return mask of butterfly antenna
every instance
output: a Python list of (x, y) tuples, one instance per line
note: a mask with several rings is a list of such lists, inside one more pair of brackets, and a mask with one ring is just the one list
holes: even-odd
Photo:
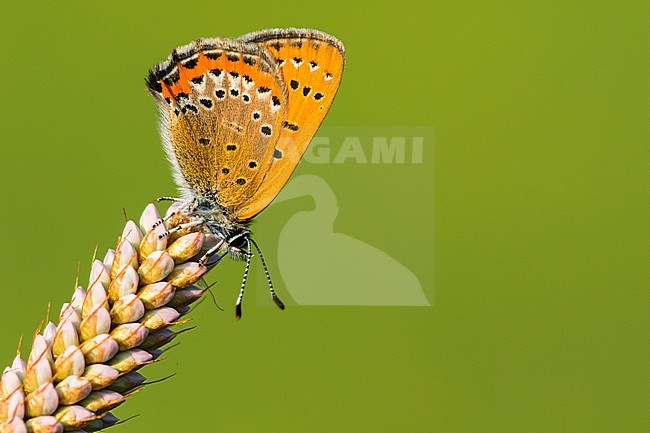
[(279, 298), (275, 292), (269, 271), (267, 266), (261, 249), (257, 243), (253, 239), (249, 239), (253, 244), (258, 252), (263, 266), (268, 283), (271, 296), (273, 300), (278, 307), (283, 310), (285, 309), (285, 305), (283, 303)]
[(242, 313), (242, 304), (245, 288), (246, 283), (250, 267), (251, 258), (252, 258), (250, 243), (247, 238), (247, 254), (245, 270), (243, 277), (240, 292), (236, 304), (236, 320), (240, 320)]

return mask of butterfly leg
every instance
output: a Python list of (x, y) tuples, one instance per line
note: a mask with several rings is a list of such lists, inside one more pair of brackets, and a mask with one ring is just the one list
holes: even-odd
[(164, 217), (159, 219), (153, 224), (152, 228), (155, 228), (159, 226), (164, 223), (177, 214), (181, 212), (188, 211), (190, 212), (195, 209), (198, 205), (198, 200), (196, 197), (191, 200), (192, 201), (186, 202), (182, 199), (167, 196), (156, 199), (158, 202), (165, 201), (171, 201), (174, 203), (184, 203), (175, 210), (170, 213)]
[(187, 223), (181, 224), (170, 229), (158, 235), (158, 239), (161, 239), (175, 232), (185, 229), (188, 229), (202, 224), (205, 222), (201, 219), (197, 219), (197, 220)]
[(169, 196), (162, 196), (164, 197), (160, 197), (155, 201), (159, 202), (166, 201), (176, 202), (180, 202), (184, 201), (182, 199)]
[[(209, 249), (199, 260), (198, 263), (201, 265), (205, 265), (212, 256), (217, 253), (224, 243), (226, 239), (221, 239), (221, 241), (214, 246)], [(218, 260), (215, 263), (219, 262), (227, 253), (226, 251), (224, 254), (220, 256)]]

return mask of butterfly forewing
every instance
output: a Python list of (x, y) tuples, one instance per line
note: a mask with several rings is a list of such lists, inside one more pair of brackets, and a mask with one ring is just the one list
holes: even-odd
[(286, 183), (323, 120), (333, 101), (341, 80), (344, 63), (344, 48), (340, 41), (333, 37), (315, 30), (297, 29), (272, 29), (242, 36), (240, 40), (249, 43), (256, 43), (266, 48), (275, 59), (281, 70), (281, 74), (288, 93), (288, 107), (280, 135), (276, 143), (272, 163), (261, 186), (245, 205), (236, 211), (237, 219), (244, 220), (252, 218), (268, 206)]
[(158, 102), (163, 116), (163, 135), (168, 141), (165, 146), (172, 164), (177, 164), (176, 178), (182, 188), (184, 181), (198, 196), (210, 199), (235, 213), (255, 194), (271, 164), (275, 146), (280, 135), (287, 108), (287, 92), (274, 60), (265, 49), (255, 44), (220, 38), (216, 39), (200, 39), (175, 50), (167, 61), (151, 71), (148, 80), (149, 89)]

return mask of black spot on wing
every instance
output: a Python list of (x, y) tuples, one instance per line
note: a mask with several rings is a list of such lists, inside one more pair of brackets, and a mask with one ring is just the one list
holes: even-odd
[(298, 125), (293, 124), (286, 121), (283, 122), (283, 127), (288, 129), (292, 131), (296, 131), (299, 129)]
[(208, 59), (213, 60), (217, 60), (222, 54), (222, 52), (218, 51), (213, 51), (211, 52), (205, 52), (204, 54)]
[(196, 58), (193, 58), (181, 63), (182, 66), (187, 69), (191, 69), (195, 68), (198, 63), (198, 57), (194, 57)]
[(191, 111), (195, 113), (198, 113), (198, 109), (195, 105), (189, 104), (182, 108), (182, 112), (185, 114), (187, 111)]
[(189, 98), (189, 95), (187, 93), (181, 92), (182, 93), (178, 93), (175, 97), (175, 100), (178, 102), (180, 102), (181, 99), (185, 99)]
[(178, 82), (180, 78), (180, 76), (177, 68), (176, 68), (173, 73), (168, 74), (164, 79), (163, 77), (163, 81), (166, 85), (171, 86)]

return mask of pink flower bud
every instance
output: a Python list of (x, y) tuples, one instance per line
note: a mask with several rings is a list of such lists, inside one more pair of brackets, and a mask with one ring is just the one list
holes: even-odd
[(61, 405), (70, 405), (78, 402), (84, 399), (91, 393), (92, 389), (91, 383), (87, 378), (79, 376), (68, 376), (55, 387)]
[(79, 347), (84, 355), (87, 364), (103, 363), (112, 358), (119, 350), (118, 344), (107, 334), (100, 334), (82, 343)]
[(117, 354), (117, 355), (106, 363), (120, 372), (128, 372), (133, 371), (140, 367), (149, 363), (153, 358), (151, 354), (141, 349), (131, 349)]
[(4, 407), (4, 416), (0, 420), (16, 416), (22, 418), (24, 415), (24, 403), (25, 395), (23, 389), (23, 385), (17, 373), (11, 369), (7, 369), (2, 375), (2, 380), (0, 383), (0, 396), (4, 396), (0, 400), (6, 403)]
[(81, 322), (79, 331), (81, 339), (84, 341), (88, 340), (100, 334), (105, 334), (109, 332), (111, 325), (111, 320), (110, 315), (104, 304), (95, 306)]
[(128, 294), (119, 298), (114, 304), (110, 313), (113, 323), (120, 324), (128, 323), (137, 321), (145, 314), (145, 306), (141, 300), (134, 294)]
[[(58, 358), (69, 346), (77, 346), (79, 343), (78, 336), (72, 321), (68, 321), (61, 322), (58, 327), (52, 343), (52, 347), (53, 357)], [(70, 310), (74, 313), (77, 313), (73, 310)]]
[(65, 430), (73, 430), (81, 428), (89, 421), (95, 418), (95, 414), (92, 412), (78, 405), (71, 406), (63, 406), (56, 411), (54, 415), (61, 424), (63, 424)]
[(140, 345), (148, 335), (149, 331), (142, 323), (128, 323), (117, 326), (111, 333), (111, 337), (117, 342), (120, 351), (128, 350)]
[(115, 250), (111, 249), (108, 249), (106, 254), (103, 260), (103, 262), (106, 267), (106, 268), (110, 270), (114, 261), (115, 255)]
[(124, 229), (122, 233), (121, 240), (125, 240), (131, 243), (135, 250), (138, 249), (143, 238), (142, 233), (136, 223), (130, 220), (126, 224)]
[(80, 286), (78, 286), (75, 290), (71, 299), (70, 304), (70, 305), (80, 313), (81, 313), (81, 308), (86, 295), (86, 291)]
[(166, 327), (176, 320), (181, 315), (174, 308), (168, 307), (164, 307), (153, 310), (150, 310), (145, 313), (142, 320), (142, 324), (151, 330), (154, 330)]
[(10, 370), (14, 372), (22, 382), (25, 373), (26, 371), (26, 362), (19, 356), (21, 355), (16, 355), (12, 363)]
[(200, 298), (203, 294), (206, 291), (195, 286), (189, 286), (189, 287), (182, 289), (177, 290), (172, 299), (168, 303), (169, 306), (177, 308), (184, 307), (191, 304)]
[(82, 319), (80, 314), (70, 303), (65, 303), (62, 308), (59, 317), (59, 327), (61, 327), (62, 323), (66, 322), (70, 322), (73, 326), (76, 332), (78, 330)]
[(174, 267), (174, 262), (170, 255), (165, 251), (154, 251), (145, 259), (138, 270), (142, 284), (151, 284), (160, 281), (169, 275)]
[(119, 273), (111, 283), (108, 288), (108, 295), (110, 302), (114, 302), (121, 297), (127, 294), (131, 294), (136, 293), (139, 282), (139, 275), (133, 267), (128, 266)]
[(182, 236), (170, 245), (167, 249), (168, 252), (176, 264), (182, 263), (188, 260), (198, 254), (202, 247), (205, 237), (204, 233), (196, 232)]
[(179, 288), (183, 288), (194, 283), (207, 271), (207, 267), (203, 266), (196, 262), (188, 262), (177, 265), (169, 275), (166, 281)]
[(48, 323), (43, 331), (43, 336), (50, 348), (55, 334), (56, 332), (56, 326), (53, 322), (48, 322)]
[(123, 240), (119, 244), (116, 250), (110, 274), (112, 279), (114, 278), (123, 271), (125, 267), (130, 266), (137, 270), (138, 262), (138, 258), (136, 250), (130, 242)]
[(23, 382), (23, 385), (25, 392), (30, 393), (32, 392), (45, 383), (49, 382), (52, 378), (52, 371), (49, 360), (44, 356), (30, 364), (28, 364)]
[(53, 416), (46, 415), (29, 419), (26, 422), (27, 431), (30, 433), (63, 433), (64, 429), (63, 425)]
[(86, 317), (93, 308), (98, 305), (104, 305), (106, 301), (107, 297), (106, 290), (101, 282), (97, 281), (88, 288), (88, 290), (84, 298), (81, 310), (81, 316)]
[(109, 269), (106, 267), (102, 261), (96, 259), (93, 263), (90, 273), (89, 280), (89, 286), (98, 281), (104, 285), (104, 287), (108, 287), (111, 281)]
[(105, 364), (92, 364), (94, 365), (89, 365), (83, 373), (83, 377), (87, 379), (94, 390), (105, 388), (111, 384), (121, 373), (112, 367)]
[(140, 261), (144, 261), (153, 251), (160, 251), (165, 250), (167, 243), (167, 237), (162, 235), (165, 233), (166, 229), (164, 225), (160, 225), (147, 232), (141, 244), (138, 252)]
[(110, 390), (100, 390), (92, 392), (89, 396), (79, 403), (80, 405), (93, 412), (98, 413), (102, 413), (113, 409), (121, 404), (125, 401), (125, 397), (118, 393)]
[(93, 390), (103, 389), (108, 386), (120, 375), (119, 371), (112, 367), (104, 364), (94, 364), (88, 366), (83, 373), (83, 377), (89, 381)]
[(62, 354), (58, 356), (54, 364), (54, 376), (55, 380), (61, 380), (66, 377), (72, 375), (82, 375), (86, 365), (83, 353), (81, 351), (75, 344), (66, 348)]
[(151, 230), (153, 226), (161, 217), (156, 207), (153, 203), (149, 203), (145, 208), (140, 218), (139, 223), (142, 233), (147, 233)]
[(53, 414), (59, 404), (59, 400), (55, 388), (51, 382), (47, 382), (38, 387), (37, 389), (27, 395), (25, 399), (25, 414), (29, 417), (34, 417)]
[(161, 307), (167, 304), (172, 298), (175, 292), (175, 287), (168, 282), (161, 281), (161, 282), (150, 284), (143, 287), (139, 290), (138, 296), (148, 310)]
[(47, 341), (42, 335), (38, 334), (35, 336), (27, 363), (28, 367), (47, 355), (49, 351), (49, 346)]
[(0, 432), (5, 433), (28, 433), (28, 431), (25, 423), (22, 419), (22, 417), (11, 417), (7, 421), (0, 423)]

